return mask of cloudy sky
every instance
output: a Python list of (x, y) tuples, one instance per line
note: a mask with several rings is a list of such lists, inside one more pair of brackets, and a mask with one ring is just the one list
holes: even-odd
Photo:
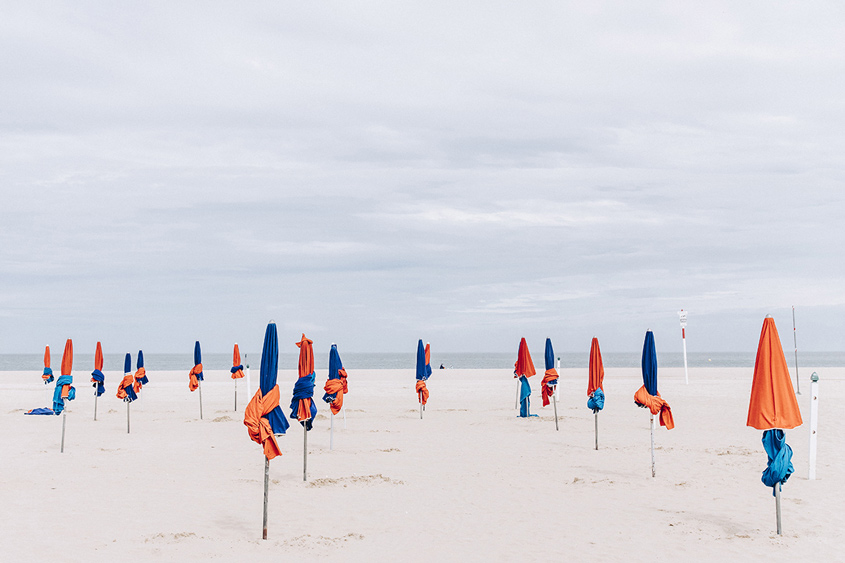
[(810, 350), (844, 350), (845, 196), (843, 165), (845, 150), (845, 7), (839, 3), (426, 2), (3, 3), (0, 32), (0, 353), (39, 352), (47, 342), (58, 350), (67, 336), (84, 348), (101, 339), (107, 351), (189, 352), (199, 338), (207, 351), (227, 352), (234, 341), (258, 351), (266, 322), (274, 318), (291, 346), (303, 330), (320, 347), (334, 341), (348, 351), (413, 351), (419, 337), (443, 351), (515, 351), (521, 335), (540, 345), (550, 335), (558, 352), (588, 352), (590, 337), (598, 336), (605, 351), (638, 351), (646, 328), (654, 329), (659, 350), (680, 351), (677, 310), (689, 309), (688, 343), (691, 351), (754, 351), (765, 314), (774, 314), (786, 348), (791, 348), (791, 306), (796, 306), (801, 347)]

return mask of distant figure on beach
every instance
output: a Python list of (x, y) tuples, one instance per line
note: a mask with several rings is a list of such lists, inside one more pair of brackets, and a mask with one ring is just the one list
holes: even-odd
[(445, 369), (444, 363), (443, 365), (442, 362), (439, 369)]

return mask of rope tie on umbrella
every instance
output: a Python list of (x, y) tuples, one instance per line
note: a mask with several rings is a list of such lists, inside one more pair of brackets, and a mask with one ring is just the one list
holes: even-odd
[(550, 403), (550, 398), (553, 394), (558, 383), (559, 373), (553, 368), (546, 370), (542, 382), (542, 400), (543, 406), (548, 406)]
[(195, 391), (199, 386), (199, 381), (203, 381), (203, 367), (201, 363), (198, 363), (190, 370), (189, 375), (189, 388), (191, 392)]
[(264, 454), (269, 460), (282, 455), (269, 421), (266, 416), (279, 406), (280, 394), (278, 385), (276, 385), (264, 396), (259, 388), (246, 407), (244, 417), (244, 423), (247, 427), (250, 438), (263, 447)]
[(666, 401), (661, 398), (659, 392), (655, 395), (650, 395), (644, 385), (634, 394), (634, 402), (639, 406), (648, 408), (652, 415), (659, 415), (660, 426), (665, 426), (668, 430), (673, 429), (675, 425), (670, 406)]

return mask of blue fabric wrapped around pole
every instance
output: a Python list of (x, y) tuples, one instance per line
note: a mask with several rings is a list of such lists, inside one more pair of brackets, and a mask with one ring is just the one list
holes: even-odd
[(426, 368), (424, 342), (420, 339), (418, 342), (418, 347), (416, 361), (416, 380), (427, 380), (431, 373)]
[[(336, 344), (332, 344), (330, 351), (329, 362), (329, 369), (328, 380), (340, 379), (339, 372), (343, 368), (341, 359)], [(337, 393), (330, 394), (326, 393), (323, 397), (323, 400), (328, 403), (335, 401), (337, 397)]]
[(599, 411), (603, 409), (605, 400), (605, 396), (601, 388), (597, 388), (589, 399), (588, 398), (587, 407), (591, 409), (595, 412)]
[[(316, 374), (313, 372), (307, 376), (298, 378), (294, 385), (293, 394), (290, 406), (291, 410), (290, 418), (294, 419), (298, 419), (299, 401), (303, 399), (313, 399), (313, 394), (315, 386)], [(311, 424), (317, 413), (317, 408), (314, 400), (310, 400), (310, 417), (305, 421), (307, 429), (311, 430)]]
[[(278, 341), (276, 323), (269, 323), (266, 329), (260, 367), (260, 388), (262, 395), (266, 396), (277, 384), (278, 366)], [(289, 427), (289, 423), (285, 418), (281, 407), (277, 406), (265, 417), (268, 421), (274, 434), (285, 434)]]
[[(139, 349), (136, 366), (138, 370), (144, 367), (144, 360), (143, 351)], [(145, 373), (139, 380), (142, 385), (148, 385), (149, 381)]]
[[(196, 340), (194, 350), (194, 364), (198, 365), (202, 363), (201, 349), (199, 341)], [(198, 381), (203, 381), (204, 379), (202, 370), (195, 375)]]
[(644, 342), (642, 360), (642, 369), (643, 383), (649, 395), (656, 396), (658, 391), (657, 386), (657, 358), (654, 341), (653, 333), (649, 330), (646, 334)]
[(519, 417), (536, 417), (540, 415), (530, 413), (530, 400), (531, 390), (528, 378), (524, 376), (519, 376), (520, 386), (520, 412)]
[(49, 367), (45, 367), (43, 371), (43, 375), (49, 376), (44, 381), (45, 385), (53, 381), (54, 379), (52, 369)]
[[(62, 387), (65, 385), (72, 385), (74, 379), (69, 375), (61, 375), (56, 381), (53, 398), (53, 410), (56, 414), (60, 414), (64, 409), (64, 401), (61, 396), (62, 392)], [(71, 386), (66, 400), (71, 401), (75, 399), (75, 388)]]
[(791, 448), (785, 441), (785, 432), (780, 429), (767, 430), (763, 433), (762, 442), (768, 457), (767, 468), (763, 471), (761, 479), (766, 486), (771, 487), (784, 484), (795, 470), (791, 461), (793, 452)]
[(97, 397), (101, 396), (105, 392), (104, 381), (104, 374), (100, 370), (96, 369), (91, 374), (92, 379), (95, 383), (96, 390), (95, 391)]

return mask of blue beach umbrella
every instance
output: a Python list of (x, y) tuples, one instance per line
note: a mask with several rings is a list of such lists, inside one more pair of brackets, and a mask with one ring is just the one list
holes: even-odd
[(635, 403), (641, 407), (648, 408), (651, 414), (650, 421), (651, 447), (652, 477), (655, 477), (654, 441), (655, 415), (659, 414), (660, 424), (670, 430), (674, 428), (674, 422), (671, 409), (666, 401), (660, 397), (657, 387), (657, 358), (653, 334), (649, 329), (646, 334), (644, 341), (643, 352), (641, 364), (642, 369), (643, 385), (634, 395)]
[(194, 350), (194, 366), (189, 372), (189, 388), (192, 393), (195, 390), (199, 389), (200, 420), (203, 418), (202, 403), (202, 391), (201, 382), (204, 380), (202, 362), (201, 349), (199, 341), (196, 340)]
[(554, 353), (551, 340), (547, 337), (545, 345), (545, 371), (542, 383), (542, 400), (543, 406), (547, 406), (550, 402), (550, 396), (554, 405), (556, 430), (559, 430), (555, 391), (558, 383), (559, 375), (554, 366)]
[(646, 334), (644, 342), (641, 364), (642, 370), (643, 383), (649, 395), (657, 396), (657, 358), (654, 341), (653, 332), (649, 330)]
[(430, 375), (430, 367), (426, 365), (426, 361), (425, 348), (421, 339), (418, 342), (418, 347), (416, 359), (416, 367), (415, 376), (416, 380), (415, 389), (418, 395), (418, 399), (420, 404), (420, 417), (422, 420), (425, 406), (430, 395), (426, 385), (426, 381)]
[[(264, 345), (262, 353), (260, 369), (260, 389), (262, 396), (266, 396), (277, 385), (278, 359), (279, 350), (276, 324), (271, 322), (267, 327), (265, 334)], [(265, 417), (268, 421), (274, 434), (285, 434), (289, 426), (289, 422), (287, 421), (281, 408), (278, 405), (273, 409)]]

